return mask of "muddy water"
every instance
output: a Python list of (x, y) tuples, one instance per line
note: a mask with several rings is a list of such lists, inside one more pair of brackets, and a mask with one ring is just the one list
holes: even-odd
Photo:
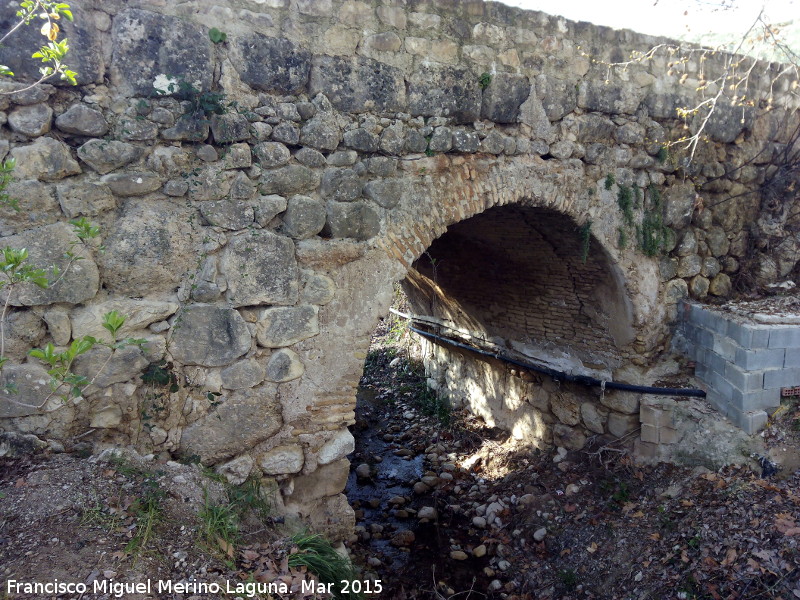
[[(468, 528), (466, 518), (447, 508), (452, 501), (450, 493), (435, 490), (421, 495), (414, 493), (413, 487), (426, 473), (424, 449), (433, 442), (430, 435), (436, 428), (419, 422), (425, 420), (408, 404), (388, 401), (392, 393), (361, 386), (357, 401), (356, 450), (350, 457), (352, 465), (346, 491), (349, 501), (356, 511), (358, 542), (351, 547), (356, 560), (375, 573), (384, 586), (383, 598), (438, 598), (433, 589), (445, 596), (454, 590), (463, 591), (472, 588), (485, 592), (488, 581), (483, 571), (489, 559), (470, 557), (466, 560), (458, 561), (450, 559), (451, 549), (463, 546), (468, 555), (466, 533)], [(425, 507), (437, 508), (438, 520), (421, 523), (417, 513)], [(359, 477), (356, 470), (362, 464), (370, 465), (370, 478)], [(399, 535), (408, 539), (412, 536), (402, 531), (413, 531), (413, 542), (400, 544)], [(407, 502), (396, 504), (402, 496)]]

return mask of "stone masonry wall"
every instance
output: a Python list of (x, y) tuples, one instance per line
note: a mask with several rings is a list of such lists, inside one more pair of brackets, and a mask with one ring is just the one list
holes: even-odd
[[(688, 180), (676, 161), (661, 160), (663, 143), (684, 133), (674, 108), (698, 100), (699, 62), (668, 73), (666, 56), (610, 74), (583, 54), (615, 60), (662, 40), (473, 0), (189, 0), (84, 0), (74, 7), (76, 24), (64, 23), (80, 87), (45, 86), (0, 96), (0, 157), (14, 157), (17, 165), (9, 194), (20, 200), (22, 212), (0, 207), (0, 245), (28, 249), (33, 265), (61, 267), (66, 273), (51, 289), (14, 289), (6, 325), (4, 381), (18, 388), (0, 399), (0, 427), (94, 448), (126, 443), (146, 452), (197, 457), (235, 482), (252, 475), (275, 480), (282, 508), (341, 540), (353, 523), (344, 495), (356, 390), (375, 320), (388, 309), (393, 285), (447, 228), (496, 206), (521, 206), (550, 215), (537, 230), (544, 240), (565, 223), (591, 224), (593, 267), (612, 270), (620, 305), (629, 306), (613, 354), (643, 368), (668, 345), (669, 324), (677, 315), (676, 302), (688, 294), (725, 296), (763, 216), (756, 189), (798, 115), (788, 81), (778, 79), (773, 113), (723, 108), (711, 121)], [(60, 349), (83, 335), (104, 336), (100, 315), (112, 309), (129, 315), (122, 334), (145, 339), (147, 344), (113, 352), (97, 348), (75, 362), (75, 371), (97, 379), (74, 400), (47, 402), (48, 375), (28, 350), (49, 343)], [(658, 189), (674, 246), (662, 260), (647, 257), (618, 233), (625, 225), (616, 201), (620, 185)], [(761, 279), (775, 279), (795, 268), (797, 243), (792, 238), (782, 248), (760, 250)], [(23, 75), (32, 73), (23, 59), (38, 33), (24, 30), (15, 44), (0, 49), (0, 61)], [(102, 234), (94, 242), (79, 244), (67, 220), (81, 217), (97, 223)], [(763, 97), (775, 68), (763, 64), (751, 96)], [(227, 33), (227, 42), (214, 45), (207, 34), (213, 26)], [(592, 319), (601, 324), (611, 313), (600, 305)], [(710, 73), (721, 68), (713, 56), (701, 66)], [(638, 204), (633, 217), (640, 222), (648, 205)], [(18, 84), (1, 82), (2, 92), (20, 90)], [(590, 343), (612, 331), (601, 326)], [(178, 389), (159, 383), (174, 376)], [(71, 248), (82, 260), (64, 258)]]

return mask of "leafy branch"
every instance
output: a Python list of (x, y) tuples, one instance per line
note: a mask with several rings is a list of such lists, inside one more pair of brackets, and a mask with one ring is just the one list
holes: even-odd
[[(1, 45), (21, 27), (29, 25), (37, 18), (45, 22), (40, 26), (40, 33), (49, 41), (30, 57), (39, 60), (45, 65), (39, 68), (41, 76), (37, 81), (23, 88), (1, 93), (10, 94), (31, 89), (56, 75), (73, 85), (77, 85), (76, 77), (77, 73), (69, 69), (63, 61), (69, 50), (69, 46), (67, 38), (57, 41), (60, 28), (57, 22), (63, 17), (69, 21), (73, 21), (73, 16), (68, 4), (47, 0), (25, 0), (20, 3), (20, 9), (16, 14), (18, 21), (0, 40)], [(10, 77), (15, 75), (7, 65), (0, 65), (0, 76)]]

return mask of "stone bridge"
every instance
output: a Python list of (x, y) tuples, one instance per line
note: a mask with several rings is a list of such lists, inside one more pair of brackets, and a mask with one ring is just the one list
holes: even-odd
[[(743, 270), (763, 283), (786, 277), (797, 263), (798, 239), (760, 246), (770, 227), (786, 227), (786, 211), (762, 206), (758, 189), (798, 120), (795, 97), (775, 65), (759, 65), (750, 91), (758, 106), (742, 108), (724, 101), (706, 125), (704, 140), (690, 165), (666, 143), (696, 129), (702, 117), (679, 122), (675, 110), (702, 100), (698, 82), (721, 72), (724, 56), (698, 56), (670, 70), (667, 55), (611, 71), (595, 61), (619, 61), (665, 40), (473, 0), (191, 0), (85, 0), (75, 7), (76, 24), (65, 24), (80, 87), (44, 86), (2, 96), (2, 154), (17, 159), (9, 195), (20, 199), (22, 211), (0, 208), (0, 244), (29, 250), (33, 263), (67, 270), (53, 287), (12, 289), (5, 335), (4, 381), (18, 388), (0, 400), (1, 427), (66, 444), (131, 445), (144, 452), (199, 458), (237, 483), (252, 475), (275, 480), (282, 508), (341, 539), (353, 524), (344, 494), (356, 393), (372, 331), (389, 306), (395, 282), (403, 281), (416, 312), (524, 357), (536, 357), (567, 371), (635, 383), (652, 383), (653, 368), (668, 350), (679, 299), (725, 298)], [(429, 344), (426, 360), (432, 386), (533, 444), (581, 448), (589, 435), (630, 436), (639, 429), (640, 394), (579, 389)], [(129, 315), (121, 333), (146, 340), (142, 347), (96, 348), (76, 361), (73, 368), (94, 381), (77, 399), (47, 401), (48, 375), (26, 352), (49, 342), (60, 348), (85, 335), (107, 337), (100, 317), (113, 308)], [(100, 239), (79, 244), (68, 221), (82, 216), (101, 226)], [(24, 76), (31, 68), (11, 48), (3, 48), (0, 61)], [(772, 112), (757, 110), (771, 85), (775, 92)], [(12, 48), (38, 43), (37, 32), (27, 31)], [(732, 419), (747, 426), (749, 412), (732, 412)], [(211, 41), (210, 28), (227, 35)], [(64, 258), (70, 248), (83, 260)]]

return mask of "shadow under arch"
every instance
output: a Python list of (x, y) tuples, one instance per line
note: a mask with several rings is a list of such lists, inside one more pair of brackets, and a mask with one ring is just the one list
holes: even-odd
[(415, 314), (428, 316), (451, 325), (455, 331), (495, 343), (521, 355), (544, 360), (561, 371), (612, 370), (621, 365), (636, 335), (632, 323), (632, 309), (619, 268), (596, 239), (568, 216), (548, 208), (516, 204), (492, 208), (449, 227), (413, 264), (402, 284)]

